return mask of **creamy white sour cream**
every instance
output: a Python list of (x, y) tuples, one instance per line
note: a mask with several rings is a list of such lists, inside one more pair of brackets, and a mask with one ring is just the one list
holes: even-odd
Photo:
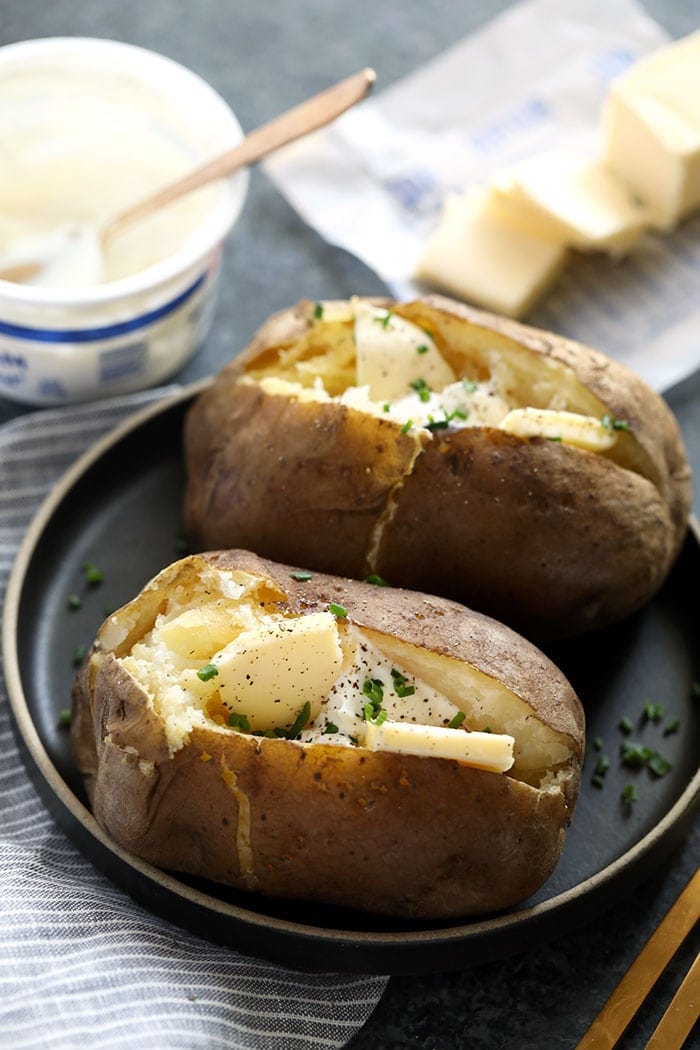
[(215, 143), (197, 142), (191, 114), (187, 123), (165, 95), (147, 87), (128, 71), (102, 70), (97, 64), (70, 63), (64, 58), (50, 56), (26, 69), (11, 67), (0, 69), (0, 271), (30, 261), (42, 261), (41, 272), (29, 283), (59, 287), (85, 287), (132, 275), (172, 255), (186, 244), (188, 236), (222, 191), (218, 185), (199, 190), (114, 238), (102, 252), (99, 230), (120, 211), (188, 171), (218, 151)]

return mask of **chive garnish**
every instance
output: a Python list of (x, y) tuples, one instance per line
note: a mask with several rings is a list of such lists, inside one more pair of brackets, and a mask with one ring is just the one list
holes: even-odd
[(643, 710), (642, 720), (645, 722), (650, 721), (656, 723), (660, 721), (664, 713), (664, 708), (662, 704), (658, 703), (646, 703)]
[(86, 649), (85, 645), (78, 645), (75, 649), (73, 655), (73, 666), (77, 667), (81, 665), (85, 658), (86, 653)]
[(67, 600), (67, 606), (69, 609), (74, 611), (80, 609), (82, 606), (82, 599), (76, 594), (70, 594)]
[(621, 793), (621, 800), (624, 804), (629, 805), (638, 800), (636, 788), (634, 784), (626, 784)]
[(327, 722), (325, 727), (323, 731), (324, 734), (331, 734), (336, 733), (340, 730), (337, 725), (331, 722)]
[(625, 420), (613, 417), (609, 413), (605, 413), (601, 418), (601, 425), (606, 429), (611, 430), (626, 431), (630, 429), (629, 423)]
[(652, 751), (647, 747), (626, 741), (620, 745), (620, 754), (623, 765), (633, 768), (640, 768), (649, 760), (652, 755)]
[(398, 697), (402, 698), (413, 695), (415, 692), (415, 687), (407, 684), (407, 678), (396, 669), (392, 669), (391, 674), (393, 682), (394, 691)]
[(70, 727), (71, 723), (71, 710), (67, 708), (64, 708), (59, 713), (57, 725), (61, 728), (66, 728)]
[(250, 726), (248, 717), (244, 713), (230, 712), (228, 718), (228, 723), (229, 727), (246, 732), (250, 732)]
[(389, 586), (386, 580), (378, 574), (374, 573), (366, 576), (366, 582), (374, 585), (381, 586)]
[(672, 764), (657, 752), (653, 752), (648, 760), (647, 765), (652, 774), (658, 778), (667, 774), (672, 769)]
[(409, 419), (401, 428), (401, 433), (408, 433), (413, 426), (413, 421)]
[(318, 320), (322, 319), (324, 311), (323, 304), (319, 302), (315, 302), (313, 312), (313, 317)]
[(416, 347), (416, 352), (420, 355), (424, 355), (429, 351), (429, 347), (425, 344), (421, 344)]
[(380, 706), (384, 698), (384, 685), (382, 681), (378, 679), (366, 679), (363, 684), (362, 689), (363, 695), (369, 698), (370, 704)]
[(452, 729), (457, 729), (461, 726), (464, 721), (466, 716), (463, 711), (458, 711), (448, 724), (447, 728)]
[(418, 393), (420, 401), (425, 403), (430, 400), (431, 393), (430, 389), (424, 378), (418, 378), (410, 383), (409, 386), (417, 393)]
[(663, 733), (664, 736), (668, 736), (677, 733), (680, 727), (680, 722), (677, 718), (676, 720), (670, 723), (664, 728)]
[(329, 611), (338, 618), (347, 618), (348, 614), (348, 610), (342, 605), (335, 603), (331, 602), (328, 606)]
[(478, 382), (470, 378), (464, 377), (461, 381), (463, 389), (468, 393), (472, 393), (476, 391), (478, 387)]
[(218, 668), (212, 663), (208, 663), (197, 671), (197, 676), (201, 681), (206, 682), (219, 675)]
[(303, 571), (295, 571), (290, 574), (293, 579), (299, 582), (307, 582), (313, 578), (313, 574), (307, 571)]
[(83, 569), (86, 581), (89, 585), (94, 586), (103, 582), (103, 574), (91, 561), (84, 564)]
[(621, 731), (626, 734), (632, 732), (633, 728), (633, 724), (631, 720), (625, 715), (619, 722), (618, 724)]
[(286, 738), (292, 740), (298, 736), (309, 720), (311, 711), (310, 703), (308, 700), (300, 710), (291, 728), (287, 731), (281, 731), (275, 730), (276, 734), (286, 736)]

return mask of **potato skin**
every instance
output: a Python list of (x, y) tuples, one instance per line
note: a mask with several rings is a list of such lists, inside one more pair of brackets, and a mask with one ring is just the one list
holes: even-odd
[(183, 560), (157, 578), (157, 587), (126, 606), (134, 626), (125, 645), (150, 628), (162, 594), (205, 560), (262, 574), (288, 595), (279, 608), (304, 613), (327, 607), (329, 600), (344, 604), (354, 623), (472, 664), (487, 674), (495, 674), (532, 708), (533, 717), (565, 736), (570, 756), (559, 772), (561, 787), (542, 790), (506, 776), (475, 769), (455, 761), (251, 736), (227, 729), (194, 729), (186, 746), (170, 755), (162, 725), (147, 695), (117, 660), (98, 635), (86, 665), (76, 676), (73, 693), (72, 744), (97, 820), (120, 845), (158, 866), (207, 878), (264, 895), (322, 901), (374, 913), (423, 919), (475, 915), (506, 908), (533, 894), (557, 864), (578, 791), (584, 732), (582, 708), (566, 678), (532, 645), (504, 626), (443, 599), (316, 574), (310, 582), (293, 581), (288, 566), (274, 565), (247, 552), (216, 552)]
[(458, 375), (466, 364), (458, 342), (518, 347), (539, 359), (560, 362), (616, 417), (629, 422), (627, 444), (638, 471), (604, 457), (538, 438), (522, 439), (485, 427), (438, 431), (412, 462), (407, 445), (399, 449), (386, 422), (340, 406), (303, 403), (238, 382), (242, 377), (304, 334), (313, 323), (311, 304), (303, 303), (268, 320), (242, 354), (229, 363), (190, 409), (185, 426), (186, 493), (184, 522), (194, 550), (248, 545), (266, 557), (359, 578), (375, 571), (395, 585), (434, 591), (476, 607), (536, 639), (570, 636), (613, 623), (643, 606), (658, 591), (681, 547), (690, 507), (690, 473), (677, 423), (664, 401), (634, 374), (591, 348), (434, 295), (395, 308), (401, 315), (430, 330)]

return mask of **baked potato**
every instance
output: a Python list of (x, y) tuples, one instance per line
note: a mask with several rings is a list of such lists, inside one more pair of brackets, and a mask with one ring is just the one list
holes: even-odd
[(404, 304), (356, 299), (345, 303), (303, 303), (270, 319), (194, 403), (185, 422), (185, 525), (193, 550), (246, 546), (269, 558), (361, 579), (376, 573), (391, 584), (445, 595), (489, 614), (536, 639), (573, 635), (617, 621), (645, 604), (658, 591), (682, 544), (690, 503), (690, 473), (677, 424), (665, 401), (626, 368), (592, 349), (435, 295)]
[(534, 645), (499, 623), (445, 599), (289, 568), (241, 551), (191, 555), (164, 569), (136, 598), (106, 619), (73, 688), (72, 746), (98, 823), (123, 847), (163, 868), (189, 873), (263, 895), (328, 902), (369, 912), (423, 919), (471, 915), (507, 908), (534, 893), (558, 861), (578, 792), (584, 733), (582, 707), (566, 678)]

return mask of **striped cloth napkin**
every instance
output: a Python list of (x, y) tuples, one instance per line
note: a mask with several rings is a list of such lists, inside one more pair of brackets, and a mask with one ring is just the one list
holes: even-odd
[[(69, 1050), (88, 1048), (213, 1048), (269, 1050), (344, 1046), (367, 1020), (385, 989), (387, 977), (303, 974), (249, 958), (202, 940), (143, 910), (93, 868), (56, 827), (28, 780), (14, 742), (4, 678), (0, 677), (0, 1047)], [(51, 486), (82, 451), (131, 412), (164, 393), (163, 389), (78, 407), (46, 410), (21, 417), (0, 428), (0, 599), (2, 603), (13, 558), (31, 518)]]

